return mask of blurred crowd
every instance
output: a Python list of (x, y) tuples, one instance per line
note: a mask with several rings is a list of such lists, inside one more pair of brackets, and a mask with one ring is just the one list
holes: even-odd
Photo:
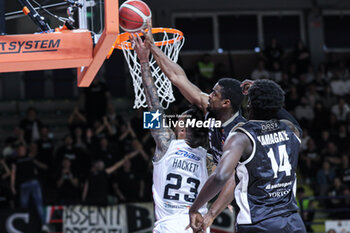
[[(0, 162), (0, 195), (1, 205), (26, 208), (33, 203), (38, 207), (48, 204), (56, 204), (69, 205), (73, 204), (102, 205), (132, 202), (152, 201), (152, 165), (151, 160), (156, 146), (149, 131), (143, 129), (142, 108), (132, 116), (126, 116), (116, 110), (111, 103), (108, 87), (96, 78), (91, 86), (82, 92), (80, 106), (74, 109), (67, 120), (67, 135), (60, 141), (51, 138), (50, 130), (41, 119), (35, 108), (29, 108), (25, 116), (5, 141)], [(316, 196), (341, 196), (350, 194), (350, 166), (349, 162), (350, 122), (350, 77), (348, 61), (340, 60), (331, 55), (327, 62), (316, 67), (312, 66), (309, 51), (300, 40), (293, 51), (288, 53), (278, 45), (278, 41), (274, 39), (259, 55), (256, 68), (251, 72), (251, 79), (272, 79), (281, 85), (286, 94), (286, 109), (293, 114), (300, 123), (303, 129), (302, 143), (299, 162), (299, 184), (309, 185)], [(222, 67), (210, 58), (207, 53), (197, 64), (196, 73), (199, 78), (197, 84), (204, 90), (210, 90), (216, 79), (226, 75)], [(322, 203), (326, 208), (350, 207), (350, 199), (332, 199)], [(168, 110), (178, 114), (187, 104), (181, 96), (179, 101)], [(350, 218), (350, 215), (342, 214), (333, 217), (340, 218)], [(303, 197), (304, 189), (298, 189), (299, 198)], [(308, 202), (306, 209), (311, 207)]]

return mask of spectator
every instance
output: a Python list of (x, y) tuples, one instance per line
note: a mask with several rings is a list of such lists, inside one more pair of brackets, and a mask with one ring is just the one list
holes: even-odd
[(36, 210), (40, 217), (42, 224), (46, 223), (43, 210), (43, 201), (40, 183), (38, 182), (37, 177), (36, 167), (37, 161), (28, 155), (27, 150), (25, 145), (19, 144), (16, 150), (17, 154), (17, 158), (12, 165), (11, 178), (11, 189), (14, 195), (16, 195), (18, 189), (20, 196), (20, 206), (25, 209), (29, 208), (30, 204), (31, 197), (35, 203)]
[(336, 138), (338, 133), (339, 123), (335, 114), (333, 113), (332, 112), (329, 116), (329, 121), (328, 125), (329, 125), (330, 132), (333, 138)]
[(337, 69), (339, 73), (339, 77), (343, 80), (345, 80), (349, 78), (349, 71), (345, 64), (345, 62), (341, 61), (338, 63), (338, 67)]
[(66, 135), (64, 138), (64, 145), (59, 148), (56, 153), (55, 160), (56, 160), (56, 164), (61, 164), (64, 158), (71, 160), (72, 170), (74, 173), (78, 173), (79, 171), (79, 163), (80, 157), (79, 150), (73, 147), (73, 140), (71, 136), (72, 135)]
[[(342, 207), (342, 203), (341, 199), (337, 198), (337, 196), (341, 196), (343, 193), (346, 186), (343, 185), (340, 178), (338, 177), (336, 177), (333, 182), (333, 184), (331, 188), (330, 188), (328, 192), (328, 196), (332, 198), (328, 203), (328, 208), (332, 208), (333, 209)], [(331, 217), (333, 217), (335, 219), (340, 218), (339, 213), (335, 212), (332, 212)]]
[(298, 105), (300, 101), (300, 97), (297, 90), (296, 86), (291, 86), (290, 91), (286, 93), (286, 109), (292, 112), (294, 112), (295, 109)]
[(46, 169), (39, 169), (39, 177), (41, 177), (44, 184), (47, 182), (49, 177), (48, 170), (53, 164), (54, 159), (53, 156), (55, 145), (54, 141), (49, 137), (49, 133), (48, 128), (44, 126), (44, 127), (41, 128), (40, 135), (40, 139), (36, 142), (37, 148), (37, 157), (36, 155), (37, 160), (44, 164), (45, 164)]
[(295, 115), (296, 117), (302, 125), (310, 126), (314, 117), (314, 112), (312, 107), (310, 106), (306, 97), (302, 97), (301, 100), (301, 104), (296, 107), (295, 110)]
[(309, 199), (304, 199), (305, 197), (305, 190), (303, 187), (299, 187), (298, 189), (297, 187), (296, 197), (299, 208), (302, 210), (301, 215), (302, 218), (304, 223), (307, 230), (307, 232), (314, 232), (311, 227), (310, 221), (311, 222), (312, 222), (314, 218), (315, 214), (315, 209), (313, 201)]
[(215, 82), (214, 78), (215, 68), (215, 64), (212, 60), (211, 56), (208, 54), (204, 54), (201, 58), (197, 63), (197, 68), (200, 80), (201, 80), (202, 87), (200, 88), (205, 89), (208, 87), (212, 87), (212, 86)]
[(306, 97), (309, 103), (312, 107), (315, 107), (315, 103), (321, 99), (321, 98), (317, 92), (315, 86), (311, 84), (312, 85), (309, 85), (306, 95)]
[(284, 53), (283, 49), (279, 46), (276, 38), (272, 38), (269, 45), (266, 48), (263, 52), (263, 57), (267, 63), (268, 68), (271, 69), (275, 61), (280, 62), (281, 62)]
[(345, 186), (343, 190), (342, 196), (346, 196), (344, 197), (346, 198), (342, 199), (341, 207), (343, 208), (347, 208), (349, 210), (343, 211), (342, 210), (339, 214), (338, 212), (339, 219), (343, 219), (347, 220), (350, 219), (350, 210), (349, 212), (350, 206), (350, 188), (346, 186)]
[(278, 61), (274, 61), (272, 64), (272, 68), (270, 70), (270, 75), (269, 79), (270, 79), (278, 83), (281, 83), (282, 79), (282, 70), (279, 62)]
[(85, 140), (83, 136), (83, 131), (81, 127), (75, 127), (73, 134), (73, 146), (76, 150), (77, 149), (85, 151), (87, 150), (87, 146)]
[(342, 162), (341, 171), (342, 179), (343, 183), (349, 187), (350, 187), (350, 168), (349, 159), (349, 155), (348, 153), (344, 153), (342, 157)]
[(293, 85), (288, 75), (288, 73), (283, 73), (282, 75), (282, 79), (280, 85), (285, 92), (287, 93), (289, 92), (292, 85)]
[(314, 85), (316, 90), (319, 95), (321, 95), (325, 94), (325, 88), (327, 84), (327, 81), (325, 79), (323, 74), (321, 73), (323, 72), (318, 71), (315, 77), (315, 79), (312, 84)]
[(93, 160), (102, 160), (107, 168), (113, 165), (117, 160), (117, 154), (112, 149), (109, 144), (109, 142), (107, 138), (106, 137), (102, 137), (99, 141), (99, 145), (97, 149), (94, 151), (93, 156)]
[(329, 130), (325, 129), (321, 131), (321, 133), (317, 139), (317, 143), (316, 143), (319, 148), (324, 148), (327, 143), (334, 140), (331, 135)]
[(296, 64), (296, 66), (298, 74), (302, 74), (306, 73), (311, 60), (310, 59), (310, 53), (309, 51), (305, 46), (303, 42), (304, 41), (299, 40), (294, 51), (294, 61)]
[[(9, 207), (9, 206), (13, 208), (15, 206), (11, 197), (10, 180), (11, 173), (10, 170), (5, 161), (4, 158), (0, 158), (0, 196), (1, 198), (5, 198), (5, 201), (1, 202), (1, 207)], [(3, 205), (3, 202), (5, 205), (5, 203), (9, 205), (10, 206)]]
[(347, 132), (350, 133), (350, 113), (348, 113), (346, 117), (345, 125), (347, 125)]
[(329, 87), (331, 86), (326, 86), (325, 89), (325, 95), (322, 96), (322, 101), (323, 103), (326, 108), (331, 108), (331, 106), (337, 102), (337, 99), (332, 92), (331, 88)]
[(110, 98), (110, 94), (107, 87), (105, 83), (101, 81), (101, 77), (97, 76), (89, 87), (85, 89), (81, 97), (84, 107), (86, 114), (88, 125), (91, 126), (95, 121), (100, 119), (104, 116), (106, 115), (107, 106), (108, 106)]
[(39, 140), (40, 136), (40, 130), (42, 126), (41, 120), (37, 119), (37, 111), (34, 107), (30, 107), (27, 109), (27, 113), (26, 118), (22, 119), (20, 123), (20, 128), (24, 130), (24, 138), (27, 143), (32, 143), (30, 142), (35, 141)]
[(342, 121), (345, 122), (347, 116), (350, 112), (350, 108), (348, 104), (346, 103), (345, 102), (344, 98), (339, 98), (337, 104), (332, 106), (332, 110), (331, 108), (332, 113), (334, 113), (338, 121)]
[(117, 179), (114, 181), (115, 185), (116, 188), (121, 195), (121, 199), (128, 203), (129, 202), (135, 202), (143, 198), (143, 192), (144, 182), (143, 180), (136, 171), (132, 169), (132, 164), (129, 160), (124, 163), (123, 168), (119, 171), (117, 175)]
[(8, 158), (12, 157), (14, 153), (14, 148), (15, 140), (17, 140), (13, 137), (9, 137), (5, 139), (5, 143), (4, 147), (2, 151), (2, 154), (5, 159)]
[(312, 83), (315, 79), (315, 75), (314, 70), (312, 65), (309, 65), (307, 68), (307, 72), (303, 75), (305, 75), (306, 83), (308, 84)]
[(74, 132), (75, 128), (80, 127), (78, 128), (85, 129), (87, 122), (87, 120), (85, 116), (80, 112), (78, 107), (75, 107), (73, 111), (70, 115), (68, 119), (68, 126), (72, 134)]
[(100, 120), (95, 120), (93, 130), (94, 130), (94, 134), (97, 140), (98, 140), (103, 137), (112, 137), (114, 136), (116, 132), (113, 128), (109, 121), (108, 121), (106, 116), (105, 115), (102, 119), (102, 121)]
[(116, 112), (115, 107), (112, 103), (108, 104), (107, 109), (107, 113), (105, 117), (106, 117), (112, 128), (114, 132), (117, 132), (117, 128), (119, 117)]
[(328, 142), (327, 146), (326, 147), (323, 151), (322, 154), (323, 154), (323, 158), (330, 163), (331, 167), (336, 169), (337, 170), (340, 168), (342, 160), (340, 154), (339, 154), (337, 146), (332, 142)]
[[(329, 119), (330, 113), (328, 109), (326, 109), (321, 101), (316, 101), (314, 109), (314, 114), (315, 116), (313, 122), (313, 128), (318, 130), (323, 129), (327, 129), (329, 126)], [(316, 133), (319, 134), (319, 132)]]
[(341, 124), (339, 127), (337, 138), (338, 139), (336, 139), (339, 150), (339, 151), (343, 152), (347, 150), (348, 150), (349, 146), (350, 138), (346, 128), (346, 126), (345, 124)]
[(67, 158), (63, 158), (61, 166), (61, 170), (56, 183), (59, 199), (59, 204), (62, 205), (70, 205), (77, 204), (79, 199), (78, 190), (79, 181), (76, 174), (73, 173), (71, 169), (71, 161)]
[(322, 167), (322, 169), (317, 172), (317, 183), (319, 191), (319, 195), (322, 196), (326, 196), (328, 191), (333, 183), (333, 181), (335, 178), (336, 174), (334, 169), (330, 167), (330, 166), (329, 162), (325, 161), (324, 160)]
[(305, 151), (301, 153), (300, 159), (301, 161), (300, 165), (301, 169), (302, 170), (306, 180), (306, 183), (309, 184), (314, 183), (316, 177), (315, 176), (315, 170), (319, 169), (321, 159), (318, 151), (313, 139), (311, 137), (307, 142), (307, 147)]
[(297, 85), (299, 82), (299, 75), (297, 71), (297, 67), (295, 63), (291, 63), (293, 64), (290, 64), (288, 72), (288, 76), (290, 77), (291, 82), (293, 85)]
[[(121, 160), (117, 162), (111, 167), (105, 168), (103, 160), (98, 160), (94, 162), (91, 172), (86, 182), (85, 181), (82, 197), (83, 204), (92, 205), (104, 206), (108, 204), (108, 200), (107, 198), (108, 194), (108, 190), (109, 184), (108, 186), (109, 175), (122, 166), (127, 161), (139, 152), (135, 151), (126, 156)], [(128, 188), (132, 188), (132, 186), (129, 182), (127, 185)]]
[(341, 79), (339, 71), (336, 71), (334, 76), (330, 82), (330, 86), (333, 93), (335, 95), (339, 97), (343, 96), (347, 94), (347, 86), (344, 80)]
[(254, 69), (251, 75), (252, 80), (264, 79), (268, 79), (270, 76), (269, 72), (265, 69), (265, 62), (262, 60), (261, 59), (258, 63), (258, 65), (256, 69)]

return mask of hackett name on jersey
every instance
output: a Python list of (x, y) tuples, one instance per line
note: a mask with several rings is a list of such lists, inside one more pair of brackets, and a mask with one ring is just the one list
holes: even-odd
[(198, 164), (193, 163), (179, 159), (174, 159), (172, 167), (174, 168), (178, 168), (186, 171), (190, 171), (190, 172), (194, 173), (198, 170), (199, 166)]

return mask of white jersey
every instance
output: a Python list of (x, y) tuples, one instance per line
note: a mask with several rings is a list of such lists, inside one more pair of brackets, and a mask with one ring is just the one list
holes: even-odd
[[(155, 204), (156, 225), (162, 221), (178, 217), (180, 215), (188, 215), (188, 211), (207, 179), (208, 175), (206, 165), (206, 150), (201, 147), (193, 149), (183, 140), (173, 140), (170, 144), (168, 150), (161, 160), (157, 162), (153, 162), (154, 167), (153, 174), (153, 197)], [(207, 211), (206, 204), (198, 211), (204, 215)]]

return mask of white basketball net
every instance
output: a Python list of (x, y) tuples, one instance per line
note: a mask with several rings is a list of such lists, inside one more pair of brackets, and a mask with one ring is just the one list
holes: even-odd
[[(147, 107), (146, 98), (142, 84), (141, 66), (138, 60), (137, 53), (133, 50), (128, 49), (127, 41), (120, 43), (120, 47), (121, 46), (130, 71), (132, 77), (135, 96), (135, 99), (133, 108)], [(173, 94), (172, 85), (170, 81), (160, 69), (152, 55), (151, 56), (150, 61), (151, 73), (154, 80), (158, 95), (160, 99), (160, 103), (163, 108), (166, 109), (168, 108), (170, 103), (175, 101), (175, 98)], [(163, 41), (167, 43), (165, 43), (159, 47), (172, 61), (177, 62), (180, 49), (181, 49), (184, 43), (184, 39), (179, 34), (175, 33), (171, 33), (164, 31), (163, 34)], [(174, 43), (168, 43), (169, 39), (174, 39)]]

